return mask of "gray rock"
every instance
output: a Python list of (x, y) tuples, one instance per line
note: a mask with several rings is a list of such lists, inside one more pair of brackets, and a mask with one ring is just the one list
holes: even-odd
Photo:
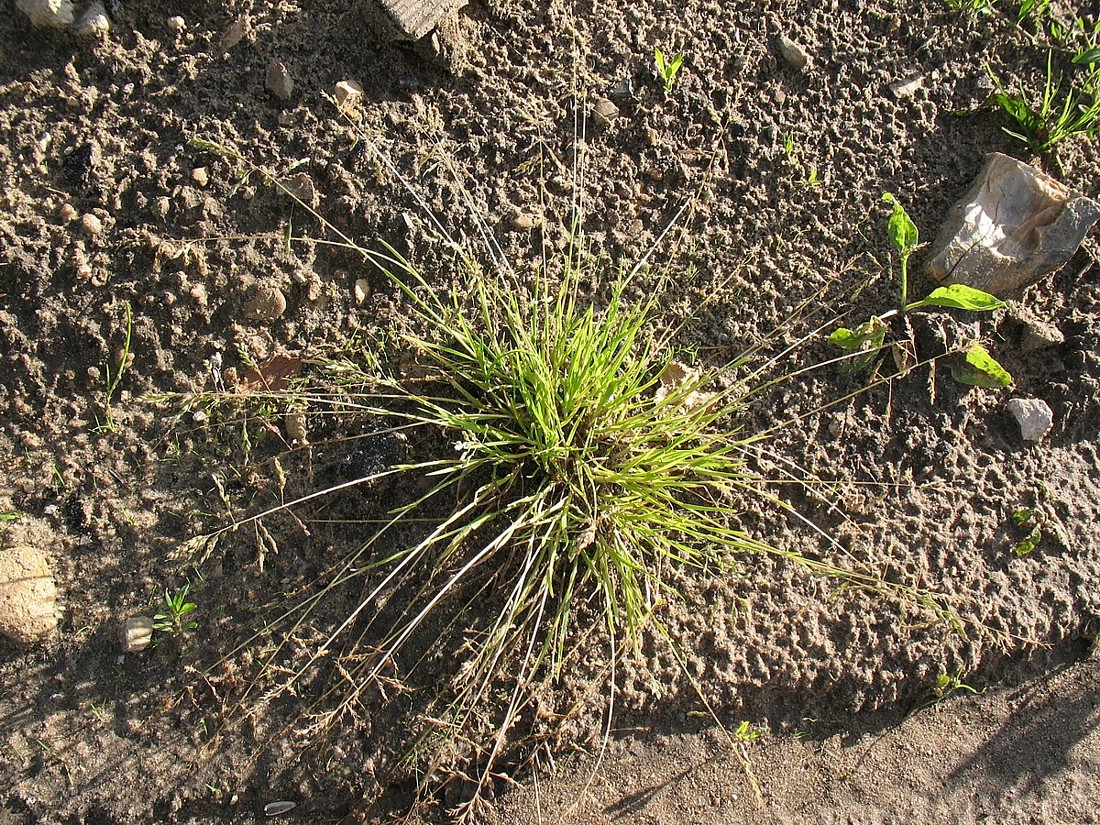
[(923, 86), (924, 79), (922, 75), (910, 78), (898, 80), (889, 84), (889, 88), (894, 97), (900, 100), (911, 97)]
[(55, 632), (58, 618), (57, 590), (48, 559), (36, 548), (24, 545), (0, 551), (0, 634), (21, 645), (28, 645), (43, 641)]
[(289, 101), (293, 95), (294, 83), (286, 66), (282, 62), (274, 61), (269, 64), (266, 76), (266, 88), (280, 100)]
[(91, 3), (75, 24), (74, 31), (77, 35), (88, 37), (105, 36), (110, 30), (110, 21), (103, 3), (97, 0)]
[(607, 126), (621, 113), (618, 107), (614, 102), (607, 98), (601, 97), (594, 102), (591, 110), (593, 122), (598, 126)]
[(806, 71), (812, 64), (812, 57), (809, 52), (798, 43), (784, 35), (780, 35), (777, 40), (777, 44), (780, 55), (789, 66), (796, 71)]
[(1076, 251), (1089, 229), (1100, 217), (1100, 204), (1076, 193), (1044, 173), (1017, 160), (999, 153), (991, 153), (970, 190), (950, 211), (933, 244), (925, 272), (935, 281), (948, 284), (961, 283), (1001, 296), (1027, 287), (1062, 266)]
[(383, 39), (393, 41), (416, 41), (427, 36), (447, 17), (466, 5), (466, 0), (361, 0), (360, 8), (369, 26)]
[(68, 0), (17, 0), (16, 5), (18, 9), (26, 15), (33, 25), (40, 27), (66, 28), (72, 25), (74, 18), (74, 10), (73, 3)]
[(283, 315), (287, 307), (287, 301), (282, 291), (278, 287), (261, 286), (254, 289), (242, 309), (243, 316), (248, 320), (261, 323), (269, 323), (275, 321)]
[(1056, 327), (1048, 323), (1037, 321), (1029, 321), (1025, 327), (1020, 342), (1020, 350), (1024, 353), (1039, 351), (1061, 345), (1065, 340), (1063, 333)]
[(1053, 414), (1050, 408), (1044, 401), (1037, 399), (1030, 399), (1014, 398), (1007, 402), (1006, 409), (1016, 420), (1020, 428), (1022, 438), (1026, 441), (1036, 442), (1041, 440), (1050, 430), (1053, 426)]

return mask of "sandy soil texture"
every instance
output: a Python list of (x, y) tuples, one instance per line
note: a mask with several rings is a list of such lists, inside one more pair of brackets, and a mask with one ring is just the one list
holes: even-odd
[[(1096, 635), (1100, 632), (1100, 248), (1094, 231), (1065, 267), (986, 316), (934, 311), (910, 321), (925, 358), (949, 341), (979, 338), (1016, 379), (1010, 390), (957, 385), (940, 362), (877, 385), (835, 363), (826, 335), (898, 302), (882, 193), (895, 193), (928, 239), (994, 150), (1037, 164), (1089, 197), (1100, 197), (1100, 153), (1095, 139), (1064, 142), (1058, 167), (1003, 131), (1009, 120), (989, 106), (989, 70), (1015, 87), (1041, 91), (1047, 57), (1002, 16), (962, 15), (941, 3), (894, 0), (548, 3), (474, 0), (439, 31), (440, 56), (378, 38), (353, 2), (125, 2), (113, 6), (105, 39), (35, 28), (11, 6), (0, 25), (0, 453), (0, 548), (29, 544), (49, 554), (64, 614), (52, 639), (24, 649), (0, 640), (0, 823), (250, 822), (275, 801), (295, 802), (285, 821), (384, 821), (408, 812), (418, 772), (404, 756), (419, 692), (372, 696), (357, 720), (320, 742), (306, 731), (322, 680), (266, 704), (245, 692), (264, 650), (239, 644), (362, 536), (351, 519), (378, 512), (397, 494), (381, 486), (352, 490), (290, 518), (228, 534), (201, 565), (171, 561), (186, 540), (325, 485), (339, 484), (429, 445), (348, 439), (350, 424), (315, 407), (249, 406), (253, 419), (228, 425), (155, 400), (161, 394), (256, 389), (249, 368), (281, 355), (294, 372), (410, 323), (396, 289), (347, 249), (285, 239), (321, 231), (294, 200), (191, 139), (229, 144), (285, 181), (357, 243), (388, 242), (445, 285), (454, 265), (415, 197), (363, 145), (379, 146), (449, 230), (476, 248), (481, 224), (520, 269), (569, 237), (572, 198), (583, 190), (585, 236), (599, 254), (631, 264), (653, 246), (655, 266), (682, 274), (662, 298), (659, 324), (702, 363), (716, 363), (753, 347), (790, 377), (761, 392), (741, 423), (747, 432), (775, 430), (753, 461), (795, 516), (747, 505), (742, 524), (760, 538), (938, 594), (955, 625), (900, 610), (897, 600), (842, 590), (772, 559), (750, 559), (727, 576), (674, 575), (680, 599), (659, 611), (673, 647), (654, 631), (616, 670), (611, 735), (603, 737), (610, 688), (599, 648), (555, 685), (548, 707), (570, 713), (526, 722), (540, 745), (517, 748), (529, 766), (495, 783), (486, 822), (1095, 822), (1098, 770)], [(119, 629), (188, 581), (199, 627), (141, 652), (123, 653)], [(1023, 442), (1007, 401), (1040, 398), (1053, 410), (1054, 427), (1040, 443)], [(346, 79), (364, 88), (353, 129), (327, 98)], [(1024, 507), (1043, 513), (1042, 537), (1029, 554), (1012, 552), (1027, 533), (1011, 516)], [(669, 92), (653, 71), (653, 48), (686, 56)], [(432, 822), (468, 788), (458, 779), (413, 815)], [(454, 673), (458, 656), (425, 661), (412, 688)], [(353, 608), (354, 595), (325, 605), (318, 626)], [(287, 649), (290, 663), (317, 638), (306, 626)], [(577, 100), (615, 104), (579, 121)], [(810, 60), (799, 69), (780, 38), (797, 42)], [(922, 296), (932, 287), (915, 273), (909, 291)]]

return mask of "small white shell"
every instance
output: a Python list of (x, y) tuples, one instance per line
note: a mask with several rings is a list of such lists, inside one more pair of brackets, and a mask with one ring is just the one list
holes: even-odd
[(296, 803), (288, 801), (279, 801), (266, 804), (264, 808), (265, 815), (271, 817), (286, 813), (292, 810), (296, 807)]

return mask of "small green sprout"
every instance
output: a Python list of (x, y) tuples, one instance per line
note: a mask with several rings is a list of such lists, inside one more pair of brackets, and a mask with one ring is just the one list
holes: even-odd
[(822, 186), (824, 181), (819, 174), (816, 166), (811, 166), (808, 173), (803, 177), (803, 167), (795, 141), (794, 132), (785, 135), (783, 146), (789, 166), (805, 185), (811, 188)]
[(186, 618), (191, 613), (198, 608), (196, 603), (187, 601), (190, 588), (190, 584), (185, 584), (173, 593), (166, 588), (164, 592), (164, 610), (154, 615), (153, 630), (169, 633), (173, 636), (180, 636), (198, 627), (197, 622)]
[(961, 669), (953, 676), (943, 673), (937, 675), (932, 691), (932, 699), (928, 706), (938, 703), (954, 693), (962, 691), (975, 695), (979, 695), (985, 691), (978, 690), (962, 681), (962, 671)]
[(749, 721), (743, 720), (733, 732), (734, 738), (741, 742), (747, 742), (752, 741), (758, 738), (762, 735), (762, 731), (758, 729), (753, 728)]
[(1021, 558), (1036, 550), (1045, 539), (1051, 539), (1055, 545), (1068, 550), (1069, 543), (1065, 534), (1055, 521), (1050, 520), (1046, 511), (1040, 507), (1022, 507), (1012, 512), (1011, 519), (1014, 526), (1027, 530), (1027, 534), (1012, 547), (1014, 555)]
[(988, 16), (994, 14), (994, 5), (992, 0), (946, 0), (947, 5), (957, 11), (968, 13), (975, 16), (980, 15)]
[(132, 337), (132, 310), (131, 305), (128, 301), (124, 303), (125, 311), (125, 331), (124, 342), (119, 355), (118, 363), (113, 370), (109, 360), (105, 365), (105, 388), (100, 405), (103, 411), (103, 420), (96, 416), (97, 422), (94, 432), (115, 432), (115, 422), (112, 407), (113, 400), (123, 376), (132, 361), (131, 345)]
[(904, 208), (891, 193), (883, 193), (882, 200), (892, 205), (892, 212), (888, 222), (887, 232), (891, 241), (899, 253), (900, 263), (900, 284), (901, 306), (906, 309), (908, 290), (908, 260), (912, 253), (919, 245), (919, 232), (916, 226)]
[(675, 79), (682, 66), (684, 58), (684, 53), (677, 53), (668, 60), (662, 50), (659, 47), (654, 49), (654, 58), (658, 75), (663, 80), (665, 93), (670, 93), (675, 81)]

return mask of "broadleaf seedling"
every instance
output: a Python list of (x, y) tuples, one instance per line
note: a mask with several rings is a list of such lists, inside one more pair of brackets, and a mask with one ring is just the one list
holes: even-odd
[(153, 630), (168, 633), (174, 636), (181, 636), (192, 630), (197, 629), (198, 623), (187, 616), (197, 609), (197, 603), (187, 601), (191, 585), (185, 584), (173, 593), (166, 588), (164, 592), (164, 608), (153, 617)]
[[(887, 234), (899, 257), (899, 304), (897, 308), (875, 316), (852, 330), (841, 326), (829, 336), (830, 343), (848, 352), (862, 354), (852, 360), (852, 369), (860, 371), (870, 369), (875, 365), (884, 346), (889, 328), (886, 322), (914, 310), (929, 308), (947, 308), (971, 311), (992, 311), (1006, 306), (1005, 302), (986, 292), (963, 284), (955, 284), (936, 288), (924, 298), (913, 302), (908, 301), (908, 263), (912, 253), (920, 247), (919, 230), (901, 203), (890, 193), (884, 193), (882, 200), (893, 206), (887, 224)], [(971, 342), (959, 353), (962, 357), (951, 365), (952, 378), (966, 385), (997, 388), (1011, 386), (1012, 377), (979, 342)]]
[(1047, 538), (1051, 539), (1054, 544), (1064, 549), (1068, 549), (1069, 542), (1065, 534), (1056, 522), (1049, 518), (1046, 510), (1041, 507), (1021, 507), (1013, 512), (1011, 518), (1012, 522), (1016, 527), (1028, 530), (1027, 535), (1013, 546), (1013, 554), (1018, 557), (1023, 557), (1034, 551)]

